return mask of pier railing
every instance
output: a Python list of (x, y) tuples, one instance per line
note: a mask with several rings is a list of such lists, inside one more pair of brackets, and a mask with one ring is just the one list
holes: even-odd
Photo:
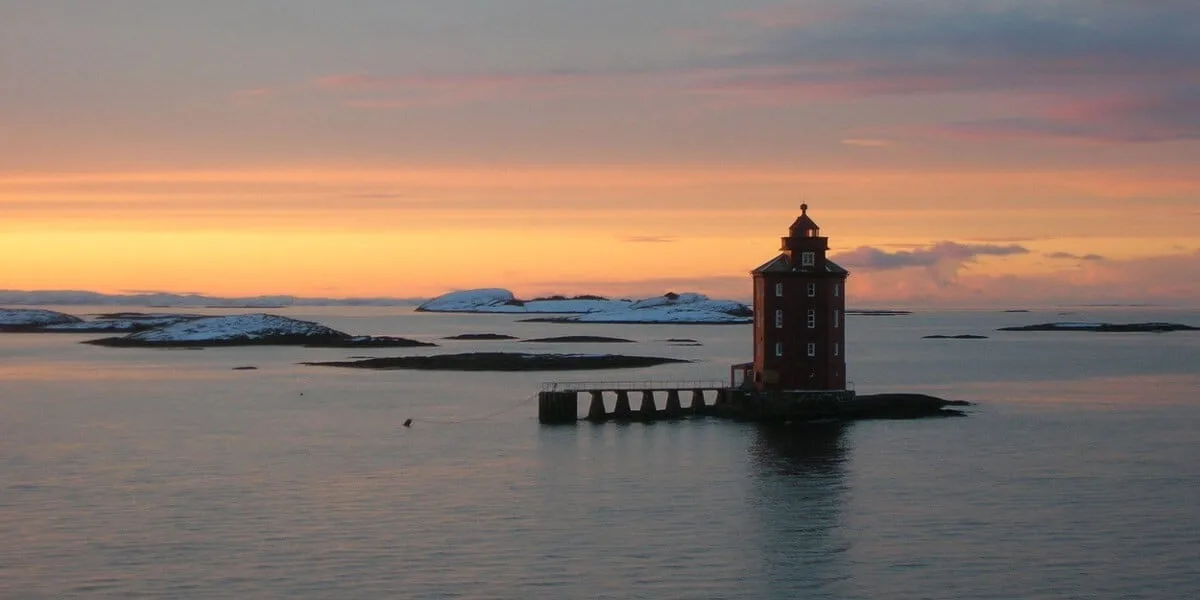
[(597, 390), (607, 391), (628, 390), (660, 390), (683, 389), (719, 389), (728, 387), (728, 382), (712, 380), (692, 380), (690, 381), (606, 381), (584, 382), (545, 382), (541, 384), (541, 391), (548, 392), (565, 392), (574, 391), (579, 392)]

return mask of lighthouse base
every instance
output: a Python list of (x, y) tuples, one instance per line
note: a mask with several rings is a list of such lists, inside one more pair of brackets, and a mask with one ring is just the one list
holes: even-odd
[(938, 416), (961, 416), (963, 412), (946, 407), (970, 404), (962, 401), (951, 401), (923, 394), (897, 393), (858, 395), (852, 390), (791, 390), (760, 392), (752, 390), (730, 389), (723, 396), (724, 401), (709, 409), (714, 416), (739, 420), (768, 422), (918, 418)]

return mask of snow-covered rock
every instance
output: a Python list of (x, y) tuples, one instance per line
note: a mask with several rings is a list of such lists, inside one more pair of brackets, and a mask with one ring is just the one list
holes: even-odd
[(385, 348), (423, 346), (434, 346), (435, 344), (394, 336), (355, 336), (312, 322), (263, 313), (193, 318), (117, 337), (90, 340), (84, 343), (106, 346), (131, 347), (277, 345), (298, 345), (318, 347), (355, 348)]
[(311, 322), (262, 313), (198, 318), (137, 332), (118, 338), (107, 338), (90, 342), (101, 345), (126, 346), (217, 345), (268, 344), (290, 345), (349, 339), (348, 334)]
[(704, 295), (696, 293), (670, 294), (635, 301), (605, 299), (592, 296), (542, 299), (525, 301), (517, 300), (510, 290), (493, 288), (448, 293), (418, 306), (419, 311), (442, 312), (516, 313), (564, 314), (579, 315), (555, 320), (575, 322), (652, 323), (658, 322), (679, 323), (739, 323), (750, 321), (751, 309), (740, 302), (725, 300), (713, 300)]
[(516, 300), (512, 292), (506, 289), (489, 288), (451, 292), (430, 300), (419, 305), (416, 311), (439, 312), (526, 312), (522, 303)]
[(633, 310), (654, 309), (676, 309), (724, 313), (734, 316), (748, 317), (752, 315), (751, 308), (739, 302), (728, 300), (713, 300), (702, 294), (694, 293), (684, 293), (682, 294), (667, 294), (662, 296), (640, 300), (633, 303), (628, 307)]
[(68, 314), (55, 311), (40, 309), (18, 309), (0, 308), (0, 331), (37, 330), (47, 326), (83, 322), (80, 318)]
[(207, 317), (163, 326), (132, 334), (127, 338), (147, 342), (209, 342), (252, 341), (276, 338), (311, 338), (348, 337), (345, 333), (311, 322), (262, 313), (240, 315)]
[(569, 314), (603, 312), (625, 309), (630, 301), (589, 298), (566, 298), (560, 299), (533, 300), (525, 302), (525, 313), (552, 313)]

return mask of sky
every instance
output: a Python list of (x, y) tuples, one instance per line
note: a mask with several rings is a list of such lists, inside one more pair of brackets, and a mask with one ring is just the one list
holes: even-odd
[(848, 302), (860, 306), (1045, 306), (1100, 303), (1200, 306), (1200, 4), (1190, 0), (605, 0), (205, 0), (0, 0), (0, 289), (194, 292), (214, 295), (431, 296), (457, 289), (505, 286), (521, 296), (583, 293), (640, 296), (691, 290), (722, 298), (750, 298), (750, 270), (774, 257), (802, 202), (830, 240), (832, 258), (850, 271)]

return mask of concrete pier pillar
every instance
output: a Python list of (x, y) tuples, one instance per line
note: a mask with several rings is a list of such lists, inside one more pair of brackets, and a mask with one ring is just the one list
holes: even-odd
[(639, 416), (644, 420), (652, 420), (657, 418), (657, 408), (655, 403), (653, 390), (643, 390), (641, 402), (639, 408)]
[(543, 424), (556, 424), (575, 423), (577, 419), (577, 402), (576, 391), (544, 391), (538, 393), (539, 416), (539, 422)]
[(592, 421), (605, 421), (608, 417), (603, 398), (603, 391), (590, 391), (591, 398), (587, 415), (587, 420)]
[(702, 414), (707, 408), (703, 390), (699, 389), (692, 390), (692, 398), (691, 409), (694, 414)]
[(730, 390), (728, 389), (722, 389), (717, 391), (716, 397), (713, 405), (724, 405), (729, 402), (729, 398), (728, 394)]
[(673, 389), (667, 391), (667, 396), (665, 413), (668, 418), (675, 418), (680, 417), (683, 413), (678, 390)]
[(633, 415), (628, 396), (628, 392), (624, 390), (616, 390), (616, 404), (612, 417), (619, 419), (631, 419)]

